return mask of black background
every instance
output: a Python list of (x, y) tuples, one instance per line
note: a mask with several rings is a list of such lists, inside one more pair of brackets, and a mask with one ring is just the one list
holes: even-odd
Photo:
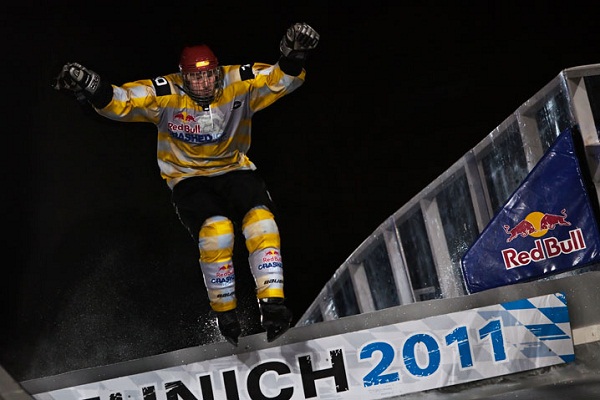
[[(51, 90), (50, 83), (65, 62), (78, 61), (114, 84), (175, 72), (182, 46), (204, 42), (212, 47), (222, 64), (277, 61), (279, 40), (290, 24), (303, 20), (319, 31), (323, 40), (308, 59), (306, 83), (299, 90), (254, 116), (251, 158), (261, 172), (277, 205), (286, 280), (285, 294), (297, 320), (314, 300), (335, 271), (381, 223), (466, 153), (538, 90), (566, 68), (598, 62), (598, 15), (584, 2), (535, 1), (521, 2), (375, 2), (339, 5), (332, 1), (225, 2), (182, 1), (150, 7), (149, 3), (73, 2), (67, 5), (43, 5), (30, 1), (8, 6), (2, 14), (3, 124), (3, 313), (0, 364), (20, 381), (87, 367), (113, 363), (220, 340), (209, 315), (205, 291), (197, 261), (197, 248), (177, 219), (170, 202), (170, 191), (159, 175), (155, 157), (156, 131), (153, 125), (118, 123), (102, 118), (67, 95)], [(243, 253), (239, 251), (236, 264), (246, 334), (257, 332), (255, 305), (249, 283)]]

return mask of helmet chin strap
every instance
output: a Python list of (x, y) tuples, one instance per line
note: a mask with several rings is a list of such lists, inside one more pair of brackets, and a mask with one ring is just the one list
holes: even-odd
[(185, 90), (186, 94), (200, 106), (204, 107), (208, 107), (215, 99), (215, 95), (207, 96), (199, 96), (194, 94), (187, 90)]

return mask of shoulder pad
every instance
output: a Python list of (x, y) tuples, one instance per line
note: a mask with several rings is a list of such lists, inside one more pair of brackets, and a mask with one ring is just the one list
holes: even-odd
[(255, 76), (251, 64), (245, 64), (240, 66), (239, 71), (240, 77), (242, 81), (255, 78)]
[(157, 97), (158, 96), (170, 95), (172, 93), (171, 88), (171, 86), (169, 82), (165, 77), (161, 76), (155, 78), (153, 78), (152, 81)]

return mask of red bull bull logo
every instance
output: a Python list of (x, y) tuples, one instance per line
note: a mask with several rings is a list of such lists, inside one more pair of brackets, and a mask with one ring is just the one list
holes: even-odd
[(266, 251), (265, 251), (261, 261), (264, 263), (268, 263), (275, 262), (280, 263), (281, 259), (280, 252), (274, 249), (270, 249)]
[(218, 277), (225, 277), (233, 274), (234, 272), (233, 265), (231, 264), (224, 264), (219, 267), (217, 272), (216, 275)]
[[(506, 269), (524, 266), (532, 262), (538, 262), (564, 254), (568, 254), (577, 251), (585, 249), (586, 245), (582, 232), (580, 228), (569, 231), (569, 239), (559, 241), (556, 237), (551, 237), (535, 240), (533, 249), (521, 251), (511, 248), (502, 250), (502, 256)], [(543, 237), (549, 230), (553, 230), (558, 226), (571, 226), (571, 224), (567, 219), (567, 214), (566, 209), (562, 209), (560, 215), (535, 212), (528, 214), (526, 218), (519, 222), (512, 228), (508, 225), (503, 226), (504, 230), (509, 236), (506, 240), (507, 244), (519, 237), (524, 238), (528, 236), (537, 237)]]
[(569, 226), (572, 224), (566, 220), (567, 214), (565, 209), (561, 209), (561, 215), (549, 214), (538, 212), (532, 212), (523, 220), (519, 222), (512, 228), (508, 225), (503, 226), (505, 231), (509, 236), (506, 241), (508, 243), (518, 237), (525, 237), (529, 236), (540, 237), (546, 234), (548, 230), (554, 230), (557, 225), (565, 226)]
[(192, 115), (187, 113), (188, 112), (179, 112), (181, 113), (177, 113), (173, 116), (173, 120), (177, 121), (181, 121), (185, 123), (194, 122), (196, 122), (196, 118)]

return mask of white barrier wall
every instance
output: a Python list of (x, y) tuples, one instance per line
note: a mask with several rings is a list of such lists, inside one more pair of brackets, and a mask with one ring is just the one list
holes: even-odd
[[(600, 316), (590, 305), (600, 302), (600, 271), (548, 281), (513, 285), (467, 296), (418, 302), (390, 308), (366, 315), (358, 315), (292, 329), (276, 342), (268, 343), (262, 334), (241, 338), (237, 349), (227, 343), (207, 345), (108, 366), (75, 371), (61, 375), (22, 382), (22, 387), (37, 400), (116, 400), (126, 398), (132, 400), (166, 400), (180, 398), (185, 400), (236, 399), (358, 399), (409, 398), (410, 394), (462, 384), (461, 398), (487, 398), (493, 394), (514, 390), (520, 379), (525, 387), (534, 387), (532, 380), (540, 378), (545, 385), (552, 385), (553, 391), (567, 384), (574, 390), (580, 382), (589, 392), (590, 378), (597, 384), (600, 366), (593, 345), (600, 344), (595, 336), (600, 326)], [(510, 374), (509, 389), (493, 378)], [(478, 388), (486, 389), (478, 395), (470, 394)], [(588, 352), (595, 361), (588, 364)]]

